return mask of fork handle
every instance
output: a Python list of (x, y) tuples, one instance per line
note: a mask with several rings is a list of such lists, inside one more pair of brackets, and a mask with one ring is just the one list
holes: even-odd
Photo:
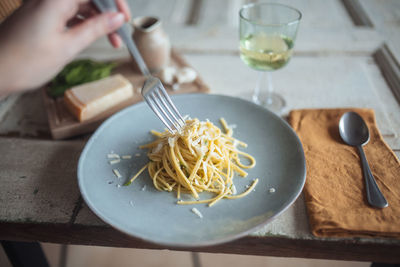
[[(144, 76), (150, 76), (150, 73), (140, 53), (131, 37), (130, 37), (127, 23), (124, 23), (122, 27), (117, 30), (117, 32), (123, 41), (126, 45), (129, 51), (136, 61), (141, 71)], [(117, 11), (118, 9), (116, 5), (114, 0), (91, 0), (102, 13), (110, 11)]]
[(141, 71), (144, 76), (150, 76), (150, 73), (141, 55), (132, 39), (128, 33), (127, 24), (125, 23), (121, 28), (117, 30), (117, 32), (121, 38), (128, 48), (129, 51), (136, 61), (137, 64)]

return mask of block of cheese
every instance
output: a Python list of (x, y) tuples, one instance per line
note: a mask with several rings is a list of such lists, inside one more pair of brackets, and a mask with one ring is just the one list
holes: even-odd
[(117, 105), (133, 96), (132, 84), (124, 77), (120, 74), (116, 74), (99, 80), (73, 87), (65, 92), (64, 97), (64, 101), (69, 111), (80, 121), (86, 121), (107, 110)]

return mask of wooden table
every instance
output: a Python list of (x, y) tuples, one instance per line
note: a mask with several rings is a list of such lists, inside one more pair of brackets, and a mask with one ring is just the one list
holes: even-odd
[[(293, 58), (289, 65), (273, 74), (276, 89), (287, 99), (287, 107), (283, 116), (290, 110), (299, 108), (366, 107), (375, 109), (379, 127), (385, 139), (398, 156), (400, 155), (400, 107), (394, 92), (399, 89), (399, 70), (394, 61), (400, 58), (400, 29), (396, 24), (398, 20), (399, 1), (393, 0), (339, 1), (300, 0), (296, 1), (279, 1), (296, 6), (303, 12), (303, 16)], [(3, 155), (0, 160), (0, 239), (75, 244), (143, 248), (162, 248), (122, 234), (107, 225), (91, 212), (81, 198), (77, 184), (76, 174), (77, 160), (88, 136), (62, 141), (51, 141), (46, 118), (39, 91), (9, 97), (0, 103), (0, 149)], [(244, 65), (238, 57), (238, 25), (237, 10), (246, 1), (238, 0), (192, 0), (130, 1), (134, 15), (157, 15), (161, 18), (175, 48), (183, 54), (188, 62), (196, 68), (214, 93), (241, 96), (251, 91), (255, 84), (257, 73)], [(301, 197), (286, 212), (258, 231), (242, 239), (218, 246), (190, 249), (196, 251), (278, 256), (386, 262), (400, 262), (400, 240), (388, 239), (342, 238), (317, 238), (312, 236), (309, 229), (303, 198)], [(102, 38), (79, 56), (106, 59), (126, 57), (126, 50), (112, 50), (107, 42)]]

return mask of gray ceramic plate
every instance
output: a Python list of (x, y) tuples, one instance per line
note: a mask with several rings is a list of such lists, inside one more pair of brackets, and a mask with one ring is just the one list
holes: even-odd
[[(169, 246), (200, 246), (216, 244), (235, 239), (254, 231), (290, 206), (300, 194), (305, 181), (305, 160), (302, 146), (297, 136), (287, 123), (266, 109), (241, 99), (218, 95), (191, 94), (174, 96), (173, 100), (181, 112), (202, 120), (209, 119), (220, 127), (219, 118), (224, 117), (229, 124), (236, 124), (233, 136), (249, 144), (245, 150), (257, 159), (257, 166), (250, 170), (247, 178), (234, 178), (238, 193), (244, 191), (254, 178), (259, 178), (259, 182), (254, 192), (243, 198), (235, 200), (222, 200), (209, 209), (206, 204), (190, 205), (177, 205), (175, 193), (155, 191), (147, 172), (127, 187), (121, 186), (125, 181), (148, 161), (145, 151), (139, 149), (138, 146), (153, 140), (150, 129), (163, 130), (163, 126), (147, 105), (143, 102), (127, 108), (114, 115), (102, 124), (89, 140), (84, 149), (79, 160), (78, 173), (79, 186), (83, 197), (92, 211), (108, 224), (125, 233), (151, 242)], [(122, 160), (120, 164), (109, 165), (107, 156), (111, 151), (123, 155), (133, 155), (132, 160)], [(190, 211), (194, 206), (203, 214), (202, 220)], [(113, 167), (118, 170), (123, 177), (117, 180), (112, 171)], [(276, 189), (274, 193), (268, 192), (271, 187)]]

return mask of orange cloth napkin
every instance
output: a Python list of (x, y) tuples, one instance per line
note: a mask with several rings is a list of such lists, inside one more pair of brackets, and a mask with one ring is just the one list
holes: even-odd
[[(305, 109), (291, 111), (288, 120), (301, 139), (305, 153), (307, 168), (307, 177), (304, 189), (305, 199), (312, 232), (315, 236), (326, 237), (352, 237), (356, 236), (373, 237), (391, 237), (400, 238), (400, 161), (384, 141), (377, 128), (373, 110), (367, 109)], [(356, 148), (344, 144), (339, 135), (338, 125), (341, 115), (350, 110), (356, 112), (362, 116), (367, 123), (370, 133), (370, 141), (364, 148), (366, 156), (378, 185), (390, 205), (382, 210), (370, 207), (367, 202), (364, 181), (359, 154)]]

